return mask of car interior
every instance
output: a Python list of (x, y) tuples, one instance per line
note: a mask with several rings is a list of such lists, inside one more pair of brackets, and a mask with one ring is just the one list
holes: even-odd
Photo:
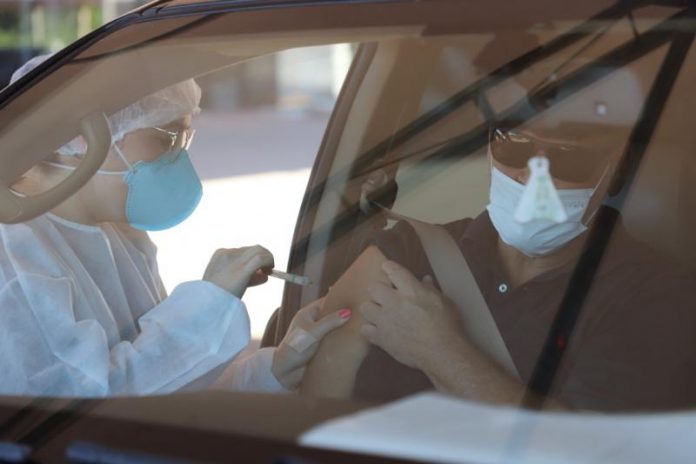
[[(678, 30), (685, 10), (669, 6), (611, 7), (588, 19), (564, 18), (527, 24), (479, 25), (439, 24), (437, 28), (412, 16), (365, 20), (359, 16), (327, 20), (318, 10), (303, 18), (304, 28), (293, 26), (293, 18), (276, 17), (272, 24), (262, 12), (252, 10), (240, 15), (218, 13), (178, 16), (175, 9), (183, 2), (171, 2), (171, 17), (132, 25), (115, 23), (108, 37), (89, 36), (72, 49), (63, 50), (1, 92), (0, 129), (0, 223), (23, 223), (51, 209), (81, 188), (97, 172), (111, 145), (105, 116), (155, 91), (192, 77), (205, 81), (238, 65), (283, 51), (336, 44), (350, 44), (355, 52), (328, 121), (299, 210), (292, 240), (287, 271), (311, 279), (312, 286), (285, 285), (282, 300), (268, 322), (260, 347), (277, 346), (289, 330), (292, 319), (301, 308), (328, 294), (378, 233), (394, 228), (401, 217), (438, 225), (477, 216), (488, 207), (492, 166), (488, 145), (494, 125), (506, 123), (521, 127), (538, 119), (590, 114), (614, 118), (614, 110), (628, 112), (613, 127), (623, 140), (621, 163), (601, 204), (620, 212), (621, 223), (629, 235), (692, 275), (696, 275), (696, 216), (696, 160), (692, 148), (696, 141), (689, 109), (695, 107), (696, 51)], [(299, 394), (291, 401), (236, 398), (224, 400), (222, 392), (194, 400), (177, 412), (176, 398), (156, 398), (152, 408), (172, 411), (158, 422), (185, 429), (192, 416), (201, 411), (214, 417), (208, 425), (195, 424), (208, 433), (239, 432), (216, 407), (226, 401), (239, 409), (255, 434), (287, 438), (296, 432), (297, 424), (280, 423), (270, 427), (256, 416), (256, 405), (300, 415), (298, 403), (322, 420), (353, 411), (360, 402), (381, 403), (429, 388), (420, 379), (404, 386), (397, 375), (364, 371), (381, 385), (378, 393), (356, 392), (351, 402), (318, 403)], [(64, 182), (35, 197), (18, 197), (10, 189), (24, 174), (77, 135), (83, 135), (89, 148), (78, 169)], [(53, 403), (39, 399), (30, 404), (19, 402), (23, 412), (7, 421), (8, 431), (34, 408), (48, 407), (50, 415), (65, 409), (79, 416), (96, 412), (120, 420), (135, 408), (144, 418), (150, 410), (132, 406), (121, 411), (118, 402)], [(605, 254), (618, 244), (609, 237), (607, 244), (593, 243), (586, 253)], [(549, 391), (548, 379), (532, 377), (527, 386)], [(577, 271), (593, 277), (598, 267), (581, 262)], [(540, 354), (540, 362), (556, 362), (551, 347)], [(568, 283), (570, 290), (588, 293), (587, 283)], [(365, 190), (369, 179), (379, 179), (377, 190)], [(607, 104), (606, 97), (624, 92), (627, 96)], [(304, 416), (296, 420), (304, 427), (316, 419)], [(521, 407), (542, 408), (530, 400)], [(558, 314), (573, 310), (562, 305)], [(226, 204), (222, 215), (234, 210)], [(135, 69), (143, 78), (133, 80)]]
[[(658, 74), (669, 60), (669, 44), (658, 39), (659, 24), (652, 9), (644, 20), (639, 10), (634, 17), (559, 26), (561, 32), (546, 24), (546, 44), (522, 39), (519, 33), (498, 36), (474, 35), (392, 40), (363, 45), (354, 62), (352, 73), (360, 73), (360, 88), (344, 87), (342, 98), (350, 99), (350, 107), (335, 113), (318, 157), (333, 157), (330, 167), (318, 165), (305, 203), (304, 220), (296, 231), (293, 262), (296, 272), (321, 276), (322, 287), (288, 290), (278, 320), (270, 324), (263, 343), (273, 345), (292, 310), (324, 294), (364, 248), (366, 241), (378, 230), (394, 225), (376, 209), (365, 208), (361, 189), (369, 176), (382, 170), (389, 179), (379, 196), (379, 205), (404, 216), (441, 225), (464, 217), (474, 217), (486, 208), (489, 180), (485, 141), (489, 121), (512, 116), (515, 105), (538, 89), (540, 94), (559, 82), (554, 92), (567, 92), (567, 100), (547, 110), (551, 115), (572, 105), (598, 105), (602, 103), (593, 86), (620, 93), (623, 79), (634, 82), (634, 96), (645, 115), (660, 115), (652, 127), (639, 124), (639, 108), (620, 129), (627, 146), (633, 130), (634, 145), (644, 149), (642, 160), (635, 164), (619, 188), (614, 187), (604, 204), (621, 211), (624, 226), (630, 235), (693, 271), (693, 257), (689, 252), (691, 216), (684, 208), (690, 206), (690, 176), (693, 171), (689, 153), (693, 135), (686, 129), (682, 93), (687, 93), (692, 71), (688, 66), (682, 67), (675, 82), (667, 83)], [(653, 99), (667, 84), (672, 91), (666, 102)], [(575, 35), (575, 41), (562, 47), (555, 44)], [(573, 80), (580, 82), (584, 74), (592, 81), (573, 87)], [(693, 50), (684, 57), (684, 64), (695, 58)], [(660, 12), (667, 18), (677, 10), (664, 9)], [(534, 112), (520, 119), (534, 118)], [(508, 47), (513, 42), (519, 49)]]
[[(675, 13), (676, 9), (660, 8), (660, 15), (650, 8), (634, 12), (635, 16), (537, 25), (536, 35), (514, 30), (493, 34), (420, 34), (416, 26), (321, 32), (300, 35), (281, 34), (276, 37), (241, 30), (233, 42), (223, 35), (234, 19), (225, 15), (178, 18), (156, 22), (155, 27), (136, 26), (114, 34), (74, 57), (26, 93), (19, 92), (6, 105), (1, 117), (13, 118), (12, 124), (3, 124), (3, 180), (16, 179), (43, 155), (75, 133), (78, 120), (63, 118), (63, 125), (55, 126), (56, 116), (68, 102), (86, 120), (94, 120), (96, 111), (107, 111), (189, 76), (207, 74), (257, 56), (292, 47), (356, 41), (362, 42), (323, 142), (296, 235), (291, 266), (305, 275), (318, 276), (323, 285), (302, 290), (288, 288), (284, 303), (284, 320), (296, 309), (324, 293), (359, 252), (353, 249), (376, 225), (360, 207), (361, 186), (369, 174), (382, 168), (391, 180), (390, 208), (398, 213), (432, 223), (446, 223), (461, 217), (471, 217), (485, 208), (488, 186), (485, 147), (487, 124), (493, 118), (506, 118), (530, 88), (548, 92), (548, 85), (595, 73), (610, 79), (615, 68), (632, 74), (647, 101), (661, 63), (666, 60), (669, 37), (659, 34), (660, 21)], [(689, 187), (695, 169), (687, 149), (693, 141), (684, 112), (691, 98), (686, 86), (692, 81), (693, 67), (683, 66), (652, 135), (630, 191), (621, 192), (623, 220), (630, 233), (659, 250), (692, 267), (694, 257), (689, 244), (694, 226), (691, 215), (685, 213), (692, 202)], [(150, 77), (119, 92), (103, 92), (103, 81), (117, 85), (135, 67)], [(51, 192), (52, 204), (74, 191), (79, 181)], [(281, 335), (287, 321), (271, 325), (264, 344)], [(100, 161), (96, 156), (81, 180), (95, 171)], [(34, 137), (38, 128), (50, 126), (44, 137)], [(31, 84), (32, 73), (15, 87)], [(58, 55), (41, 68), (56, 66)], [(34, 214), (41, 210), (41, 201), (33, 209)], [(693, 60), (693, 50), (684, 61)], [(640, 42), (645, 36), (655, 40)]]

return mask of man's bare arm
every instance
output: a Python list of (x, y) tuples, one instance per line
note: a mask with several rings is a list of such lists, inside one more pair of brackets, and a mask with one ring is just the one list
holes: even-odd
[(364, 251), (343, 274), (330, 289), (326, 297), (323, 310), (324, 314), (346, 308), (352, 309), (353, 313), (350, 321), (344, 326), (327, 335), (322, 341), (318, 351), (307, 367), (300, 389), (301, 394), (314, 396), (347, 398), (352, 395), (357, 373), (371, 346), (359, 333), (360, 328), (365, 322), (358, 309), (367, 299), (367, 287), (375, 281), (388, 281), (380, 267), (386, 259), (377, 247), (371, 246)]
[[(424, 372), (438, 390), (473, 400), (518, 406), (526, 395), (525, 386), (507, 373), (498, 363), (481, 352), (465, 335), (457, 306), (434, 286), (430, 278), (418, 279), (407, 269), (397, 263), (389, 261), (382, 265), (389, 283), (375, 283), (369, 287), (368, 293), (370, 300), (362, 305), (360, 311), (367, 322), (360, 331), (369, 341), (383, 349), (399, 362)], [(550, 399), (546, 406), (556, 407)]]

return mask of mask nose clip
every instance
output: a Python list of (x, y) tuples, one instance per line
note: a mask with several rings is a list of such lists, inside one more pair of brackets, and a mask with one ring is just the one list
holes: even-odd
[(549, 170), (549, 159), (545, 156), (541, 155), (530, 158), (528, 164), (530, 175), (514, 214), (514, 219), (520, 223), (526, 223), (535, 220), (549, 220), (558, 223), (565, 222), (568, 218), (567, 214), (552, 180)]

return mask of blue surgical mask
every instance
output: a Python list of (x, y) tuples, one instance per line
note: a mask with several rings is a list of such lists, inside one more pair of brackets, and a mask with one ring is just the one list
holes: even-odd
[[(114, 149), (128, 167), (128, 171), (115, 171), (97, 170), (98, 175), (122, 175), (128, 187), (125, 211), (127, 220), (133, 228), (148, 231), (157, 231), (167, 229), (177, 225), (190, 216), (200, 202), (202, 195), (202, 184), (190, 160), (187, 150), (180, 149), (162, 154), (154, 160), (149, 162), (141, 161), (131, 165), (118, 146), (114, 145)], [(51, 162), (47, 162), (49, 165), (68, 170), (74, 170), (74, 167)]]
[(191, 162), (187, 151), (182, 149), (165, 153), (150, 162), (140, 161), (132, 165), (129, 164), (119, 148), (115, 145), (116, 151), (129, 166), (129, 169), (123, 178), (129, 187), (125, 209), (126, 217), (130, 225), (137, 229), (149, 231), (157, 231), (167, 229), (179, 224), (191, 215), (201, 200), (202, 194), (202, 186), (199, 178)]

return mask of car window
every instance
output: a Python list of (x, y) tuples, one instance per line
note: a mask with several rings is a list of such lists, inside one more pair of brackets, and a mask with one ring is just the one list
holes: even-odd
[[(19, 143), (36, 157), (7, 159), (5, 200), (8, 244), (2, 258), (6, 306), (15, 308), (6, 324), (8, 376), (1, 393), (34, 396), (96, 396), (152, 394), (212, 387), (232, 359), (246, 349), (251, 353), (272, 311), (280, 305), (284, 281), (273, 279), (261, 288), (245, 290), (267, 281), (270, 270), (286, 271), (293, 229), (314, 158), (357, 46), (343, 39), (362, 36), (330, 32), (304, 38), (291, 31), (284, 37), (249, 37), (247, 47), (220, 34), (229, 24), (217, 17), (195, 16), (158, 21), (154, 27), (118, 30), (60, 67), (55, 64), (60, 55), (38, 57), (17, 74), (8, 91), (26, 86), (5, 102), (4, 117), (14, 112), (13, 129), (3, 131), (8, 146)], [(272, 352), (267, 351), (240, 365), (232, 382), (245, 391), (262, 370), (262, 389), (283, 393), (288, 388), (271, 373)], [(57, 68), (33, 87), (32, 76), (47, 66)], [(43, 133), (43, 148), (32, 145), (31, 133)], [(259, 258), (264, 265), (247, 272), (239, 269)], [(81, 339), (79, 350), (72, 352), (67, 338)], [(55, 118), (62, 113), (72, 97), (70, 117)], [(59, 324), (62, 329), (46, 333), (46, 324)], [(159, 364), (166, 350), (169, 368)], [(183, 41), (180, 31), (195, 35)]]
[[(130, 16), (42, 61), (0, 93), (0, 216), (0, 351), (0, 396), (92, 398), (198, 392), (210, 412), (236, 391), (284, 394), (319, 413), (390, 401), (424, 391), (436, 391), (479, 404), (568, 411), (637, 412), (692, 409), (696, 395), (694, 218), (694, 134), (689, 125), (694, 65), (693, 32), (681, 8), (643, 8), (560, 14), (538, 21), (502, 21), (448, 13), (431, 5), (350, 5), (247, 8), (173, 1), (141, 17)], [(182, 408), (172, 424), (181, 426), (191, 409)]]
[[(199, 79), (204, 95), (204, 109), (194, 122), (196, 137), (191, 149), (193, 165), (203, 181), (204, 199), (193, 215), (181, 226), (150, 234), (158, 249), (160, 273), (170, 292), (181, 282), (199, 279), (215, 249), (260, 244), (272, 251), (277, 269), (286, 269), (294, 227), (313, 163), (337, 95), (351, 61), (354, 47), (350, 43), (326, 46), (299, 48), (265, 55)], [(280, 305), (284, 281), (272, 279), (260, 288), (250, 288), (244, 298), (250, 313), (252, 336), (260, 340), (271, 313)], [(183, 250), (181, 243), (189, 244)]]
[[(371, 47), (360, 86), (354, 90), (349, 114), (328, 129), (336, 143), (319, 154), (333, 158), (333, 164), (313, 181), (314, 208), (303, 210), (304, 227), (296, 237), (292, 268), (320, 280), (322, 286), (288, 294), (276, 322), (281, 328), (293, 303), (299, 307), (328, 292), (330, 304), (355, 304), (362, 320), (326, 339), (326, 357), (344, 355), (340, 368), (320, 356), (309, 369), (310, 393), (385, 401), (435, 387), (447, 391), (437, 373), (450, 377), (452, 392), (484, 401), (488, 394), (465, 384), (466, 360), (457, 365), (448, 353), (463, 351), (447, 327), (455, 322), (445, 318), (437, 330), (412, 321), (396, 323), (398, 317), (436, 317), (443, 293), (450, 301), (445, 305), (461, 319), (455, 331), (489, 361), (479, 374), (501, 375), (500, 391), (517, 391), (516, 403), (538, 406), (540, 397), (552, 406), (607, 411), (676, 409), (693, 406), (692, 377), (682, 369), (693, 362), (689, 347), (694, 325), (691, 311), (694, 258), (690, 252), (690, 149), (692, 138), (676, 129), (690, 72), (680, 65), (678, 76), (666, 77), (668, 67), (693, 58), (693, 52), (670, 41), (661, 41), (657, 32), (676, 10), (648, 10), (620, 20), (537, 25), (533, 30), (385, 41)], [(377, 248), (384, 258), (402, 265), (406, 276), (380, 284), (360, 276), (378, 270), (370, 251)], [(447, 241), (427, 227), (434, 223), (448, 233)], [(531, 160), (544, 159), (545, 167), (532, 174)], [(422, 278), (433, 278), (437, 290), (426, 292)], [(551, 211), (563, 204), (562, 219), (552, 219)], [(549, 177), (540, 177), (547, 167), (556, 193), (548, 192)], [(272, 326), (266, 342), (277, 340), (278, 327)], [(430, 338), (413, 334), (419, 330), (440, 332)], [(443, 358), (459, 367), (439, 370)], [(444, 256), (460, 252), (466, 262)], [(331, 383), (322, 379), (333, 375), (344, 378)], [(336, 346), (353, 346), (350, 355)], [(472, 325), (485, 332), (471, 334)], [(492, 321), (498, 330), (484, 329)], [(353, 286), (349, 296), (342, 285)]]

